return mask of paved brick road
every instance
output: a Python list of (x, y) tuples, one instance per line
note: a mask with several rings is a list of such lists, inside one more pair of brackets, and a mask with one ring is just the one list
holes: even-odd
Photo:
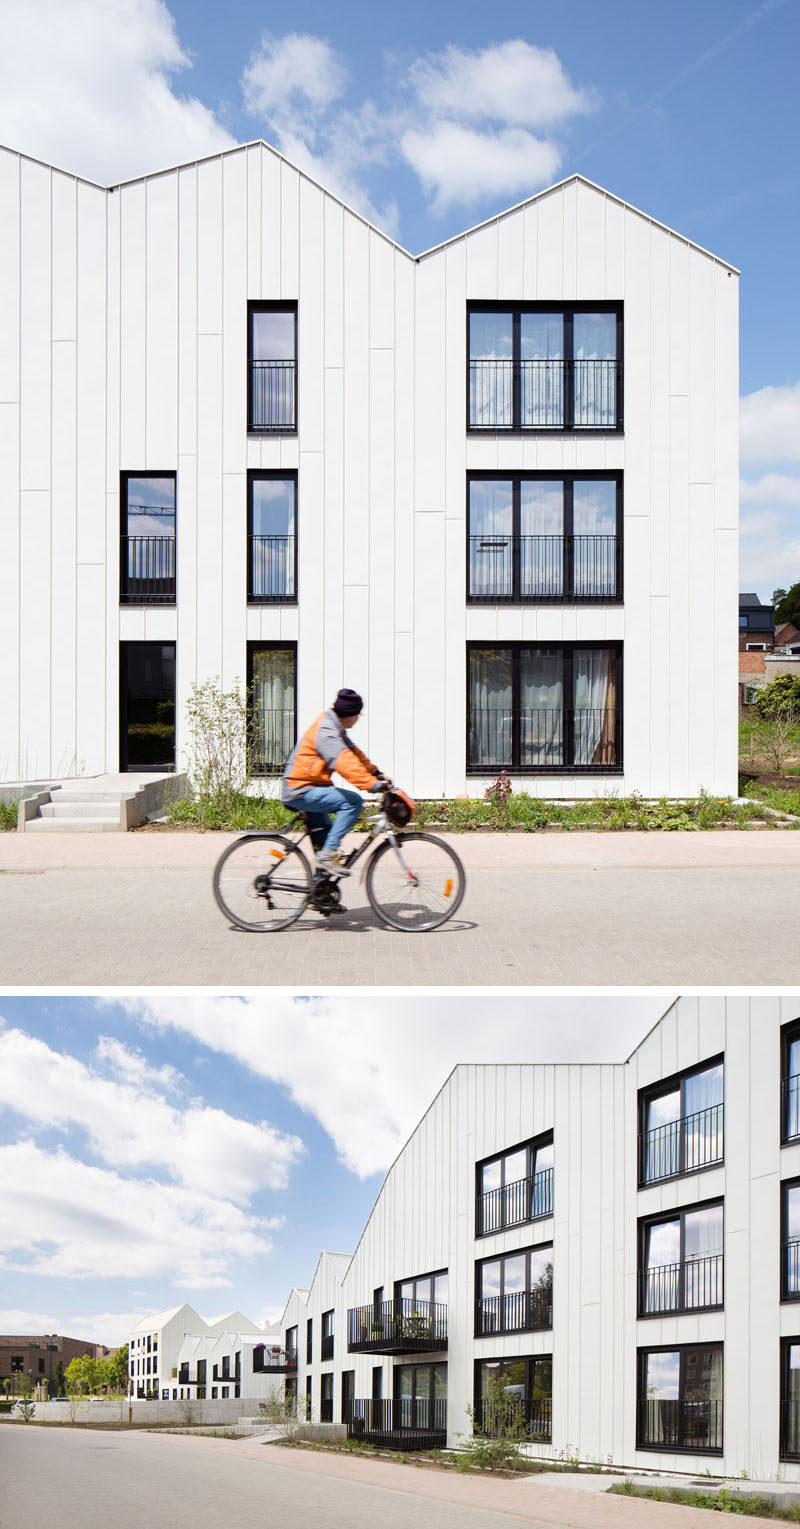
[(313, 913), (281, 935), (250, 935), (229, 929), (212, 899), (211, 869), (228, 835), (147, 831), (125, 835), (0, 835), (0, 983), (4, 985), (527, 985), (800, 985), (800, 951), (796, 919), (800, 834), (791, 832), (491, 835), (458, 836), (454, 841), (467, 867), (468, 887), (459, 915), (439, 932), (411, 937), (378, 926), (356, 876), (345, 884), (349, 912), (326, 922)]
[[(119, 1529), (181, 1529), (190, 1524), (234, 1523), (238, 1529), (263, 1529), (288, 1523), (340, 1529), (506, 1529), (516, 1521), (538, 1529), (713, 1529), (718, 1516), (706, 1511), (540, 1484), (535, 1477), (520, 1481), (492, 1481), (399, 1465), (213, 1438), (47, 1429), (7, 1422), (0, 1425), (3, 1484), (0, 1525), (59, 1523), (62, 1529), (108, 1529), (110, 1516)], [(754, 1529), (770, 1521), (750, 1518)]]

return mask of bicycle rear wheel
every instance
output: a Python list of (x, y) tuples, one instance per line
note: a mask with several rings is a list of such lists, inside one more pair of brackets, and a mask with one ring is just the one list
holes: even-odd
[(375, 852), (369, 864), (366, 880), (367, 895), (374, 912), (390, 927), (407, 932), (424, 932), (440, 926), (456, 912), (463, 898), (466, 881), (463, 865), (453, 849), (435, 836), (421, 832), (395, 834), (395, 846), (388, 840)]
[(236, 926), (250, 932), (274, 932), (287, 927), (297, 920), (309, 905), (313, 882), (310, 867), (298, 844), (283, 835), (258, 833), (241, 836), (223, 852), (214, 870), (213, 888), (216, 901), (224, 915)]

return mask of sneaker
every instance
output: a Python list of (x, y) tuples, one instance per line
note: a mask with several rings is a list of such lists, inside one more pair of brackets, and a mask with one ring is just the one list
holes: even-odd
[(343, 857), (337, 852), (322, 850), (315, 854), (315, 868), (322, 874), (341, 877), (351, 875), (350, 870), (343, 865)]

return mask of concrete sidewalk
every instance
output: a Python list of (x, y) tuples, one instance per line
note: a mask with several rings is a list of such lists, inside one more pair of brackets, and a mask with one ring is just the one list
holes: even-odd
[(281, 986), (362, 985), (799, 985), (800, 963), (794, 910), (800, 858), (800, 835), (789, 832), (483, 834), (451, 836), (467, 870), (467, 894), (456, 918), (432, 934), (409, 936), (378, 926), (357, 875), (342, 889), (347, 912), (326, 922), (312, 912), (283, 934), (251, 935), (230, 929), (216, 907), (211, 890), (211, 869), (231, 835), (148, 830), (126, 835), (0, 835), (0, 984)]

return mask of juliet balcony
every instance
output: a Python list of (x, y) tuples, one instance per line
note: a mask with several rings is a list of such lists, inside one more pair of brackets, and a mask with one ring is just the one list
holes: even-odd
[(350, 1309), (348, 1313), (348, 1352), (373, 1353), (391, 1355), (445, 1350), (447, 1346), (447, 1305), (443, 1303), (397, 1299)]

